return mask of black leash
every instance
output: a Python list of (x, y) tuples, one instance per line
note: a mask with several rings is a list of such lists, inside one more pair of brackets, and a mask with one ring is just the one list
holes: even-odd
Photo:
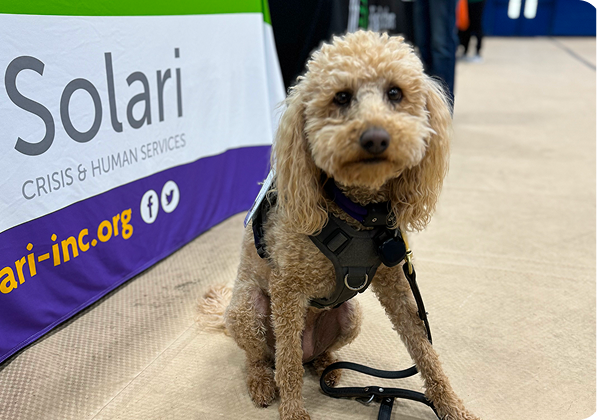
[[(333, 398), (352, 398), (366, 405), (374, 401), (379, 401), (381, 404), (377, 420), (386, 420), (390, 419), (395, 398), (407, 399), (425, 404), (433, 410), (439, 420), (439, 417), (434, 406), (423, 393), (399, 388), (388, 388), (376, 386), (335, 388), (327, 385), (325, 379), (329, 372), (338, 369), (346, 369), (385, 379), (401, 379), (410, 377), (418, 373), (416, 366), (400, 371), (387, 371), (375, 369), (359, 364), (348, 362), (337, 362), (328, 366), (324, 371), (320, 379), (320, 386), (324, 393)], [(427, 314), (416, 280), (416, 273), (411, 262), (406, 260), (403, 266), (403, 272), (409, 284), (418, 307), (418, 314), (425, 326), (427, 336), (432, 345), (432, 337), (427, 318)]]

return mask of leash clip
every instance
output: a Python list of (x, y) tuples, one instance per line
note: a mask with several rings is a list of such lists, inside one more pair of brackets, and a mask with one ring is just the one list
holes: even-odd
[(410, 249), (408, 240), (405, 232), (401, 232), (402, 238), (405, 244), (406, 252), (406, 254), (405, 259), (408, 266), (408, 273), (411, 275), (413, 272), (413, 265), (412, 260), (413, 254), (411, 249)]
[(412, 257), (413, 255), (411, 249), (408, 249), (406, 252), (406, 261), (408, 265), (408, 270), (409, 274), (412, 274), (413, 272), (413, 268)]
[(356, 397), (355, 400), (366, 406), (369, 406), (372, 402), (374, 400), (375, 396), (374, 394), (371, 394), (369, 398), (366, 400), (362, 397)]

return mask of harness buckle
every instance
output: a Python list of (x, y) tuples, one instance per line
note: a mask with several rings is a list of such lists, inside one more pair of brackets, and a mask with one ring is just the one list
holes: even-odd
[(386, 226), (388, 222), (389, 210), (389, 205), (386, 203), (373, 203), (375, 204), (370, 204), (366, 207), (367, 213), (364, 217), (364, 221), (360, 221), (364, 226), (369, 227)]

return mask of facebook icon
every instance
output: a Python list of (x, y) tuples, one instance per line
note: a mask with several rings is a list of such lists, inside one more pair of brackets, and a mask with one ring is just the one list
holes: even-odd
[(152, 200), (153, 196), (151, 195), (149, 195), (148, 200), (149, 218), (153, 218), (152, 205), (153, 201)]
[(140, 212), (141, 216), (145, 223), (150, 224), (154, 222), (157, 217), (159, 208), (159, 199), (158, 195), (155, 191), (151, 189), (146, 192), (143, 196), (140, 203)]

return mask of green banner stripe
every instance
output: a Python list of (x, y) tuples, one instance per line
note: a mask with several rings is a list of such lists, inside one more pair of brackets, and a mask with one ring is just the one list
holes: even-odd
[(264, 21), (269, 24), (271, 25), (271, 16), (269, 11), (269, 7), (268, 0), (263, 0), (262, 3), (262, 10), (264, 17)]
[(78, 16), (143, 16), (176, 15), (215, 14), (240, 13), (263, 13), (265, 22), (271, 23), (267, 0), (229, 0), (225, 1), (207, 0), (190, 0), (176, 1), (154, 0), (127, 0), (85, 1), (77, 2), (70, 0), (34, 0), (22, 1), (14, 0), (0, 3), (0, 13), (11, 14), (55, 15)]

